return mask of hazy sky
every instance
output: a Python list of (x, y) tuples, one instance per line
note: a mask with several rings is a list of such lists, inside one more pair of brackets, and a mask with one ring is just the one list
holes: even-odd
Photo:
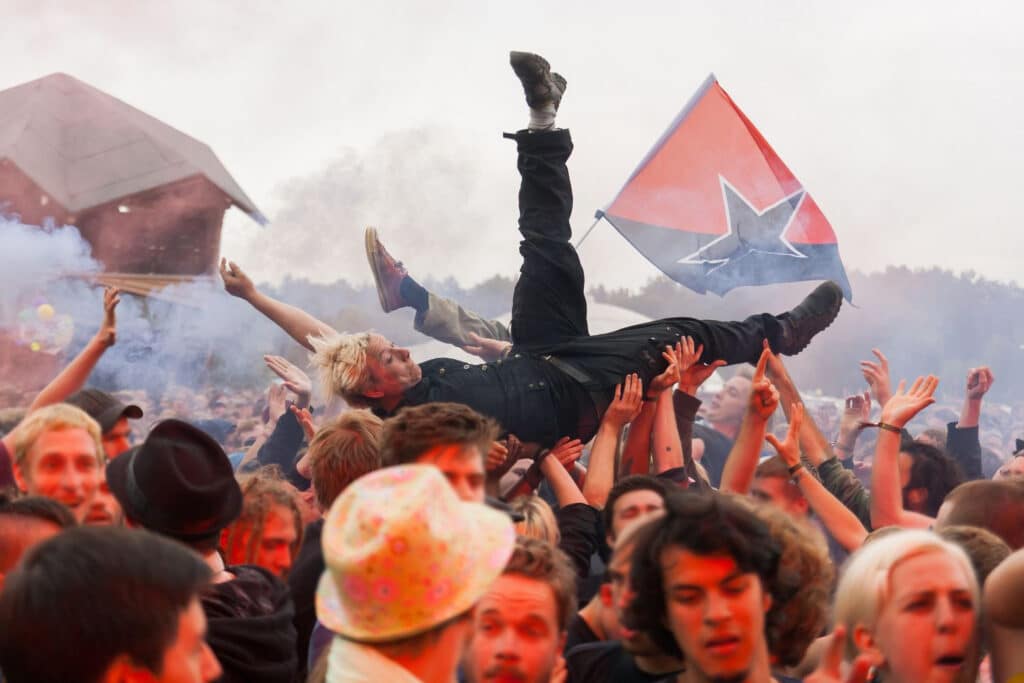
[[(589, 226), (593, 212), (611, 200), (636, 164), (709, 72), (713, 72), (818, 202), (835, 229), (847, 268), (871, 271), (892, 264), (970, 269), (1000, 280), (1015, 280), (1023, 242), (1014, 205), (1023, 181), (1024, 5), (1011, 2), (604, 2), (315, 2), (114, 0), (74, 3), (6, 0), (0, 39), (1, 89), (56, 71), (69, 73), (208, 143), (272, 223), (263, 229), (235, 210), (228, 213), (222, 249), (263, 280), (291, 275), (319, 280), (370, 278), (362, 252), (362, 227), (373, 223), (415, 275), (456, 276), (463, 284), (517, 271), (514, 146), (499, 134), (526, 124), (522, 93), (506, 62), (510, 48), (543, 53), (570, 82), (558, 121), (573, 130), (576, 149), (571, 166), (576, 192), (576, 232)], [(590, 283), (637, 287), (658, 272), (605, 223), (580, 249)]]

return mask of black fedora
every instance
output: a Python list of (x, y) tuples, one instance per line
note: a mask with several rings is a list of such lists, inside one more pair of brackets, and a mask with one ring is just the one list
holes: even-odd
[(168, 419), (157, 424), (142, 443), (110, 461), (107, 467), (107, 480), (110, 489), (124, 509), (126, 516), (147, 529), (186, 541), (204, 539), (216, 533), (236, 519), (242, 507), (242, 493), (233, 475), (231, 464), (221, 446), (205, 432), (183, 421)]

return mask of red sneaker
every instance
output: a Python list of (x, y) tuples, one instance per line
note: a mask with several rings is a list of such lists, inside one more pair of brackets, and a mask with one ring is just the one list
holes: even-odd
[(401, 262), (395, 260), (388, 252), (379, 241), (376, 229), (372, 227), (367, 227), (365, 233), (365, 248), (370, 267), (373, 274), (381, 306), (386, 313), (410, 305), (402, 296), (400, 292), (400, 284), (403, 278), (407, 276), (407, 271)]

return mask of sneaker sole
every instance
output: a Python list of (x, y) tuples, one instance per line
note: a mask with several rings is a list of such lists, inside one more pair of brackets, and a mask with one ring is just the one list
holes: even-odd
[(377, 232), (375, 228), (369, 227), (365, 229), (364, 238), (365, 249), (371, 271), (373, 275), (380, 304), (384, 312), (388, 313), (396, 309), (388, 299), (386, 295), (386, 290), (382, 283), (379, 264), (380, 254), (378, 246), (379, 242)]

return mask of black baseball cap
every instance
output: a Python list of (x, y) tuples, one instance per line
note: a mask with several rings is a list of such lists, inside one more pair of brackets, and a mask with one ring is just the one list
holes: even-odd
[(101, 390), (89, 388), (81, 390), (67, 398), (65, 402), (80, 408), (98, 422), (103, 433), (110, 431), (121, 417), (136, 419), (143, 417), (143, 410), (137, 405), (123, 403), (110, 394)]

